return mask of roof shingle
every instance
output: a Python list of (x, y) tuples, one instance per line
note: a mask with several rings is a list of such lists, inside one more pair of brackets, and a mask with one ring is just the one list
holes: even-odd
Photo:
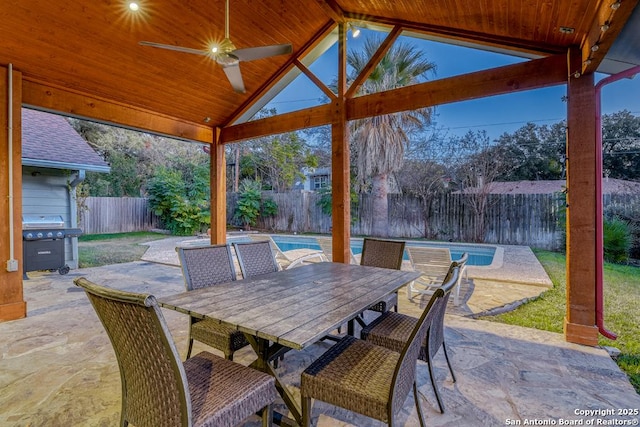
[(22, 108), (22, 154), (23, 164), (34, 163), (29, 161), (46, 161), (51, 163), (53, 168), (58, 163), (60, 168), (67, 169), (69, 165), (77, 165), (79, 169), (103, 169), (109, 166), (72, 127), (63, 116)]

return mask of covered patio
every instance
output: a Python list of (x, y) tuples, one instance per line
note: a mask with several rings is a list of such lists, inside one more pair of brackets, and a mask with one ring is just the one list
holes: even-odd
[[(581, 421), (585, 426), (590, 419), (603, 425), (614, 420), (638, 421), (638, 416), (620, 416), (617, 409), (640, 408), (640, 397), (604, 349), (567, 343), (560, 334), (447, 315), (446, 339), (457, 382), (453, 384), (442, 351), (435, 358), (435, 373), (447, 411), (442, 415), (438, 411), (426, 364), (418, 362), (418, 387), (423, 396), (422, 405), (429, 426), (493, 426), (514, 425), (518, 421)], [(72, 278), (83, 276), (115, 288), (151, 293), (159, 297), (184, 290), (179, 267), (148, 262), (136, 262), (74, 271), (67, 276), (34, 273), (25, 286), (29, 311), (26, 319), (0, 324), (0, 350), (3, 356), (0, 374), (0, 405), (3, 409), (0, 424), (9, 426), (58, 425), (112, 426), (117, 424), (120, 414), (120, 376), (112, 347), (85, 294), (73, 285)], [(297, 396), (301, 371), (331, 344), (322, 342), (302, 351), (288, 352), (277, 371)], [(318, 402), (313, 409), (319, 426), (380, 426), (380, 422)], [(163, 310), (181, 357), (186, 356), (188, 316), (167, 309)], [(409, 396), (397, 420), (401, 426), (419, 426), (413, 400)], [(401, 289), (400, 312), (417, 314), (425, 301), (409, 302)], [(236, 353), (235, 360), (246, 365), (255, 359), (255, 353), (247, 347)], [(194, 351), (212, 350), (197, 342)], [(276, 410), (287, 412), (283, 402), (277, 401)], [(261, 425), (257, 416), (246, 425)], [(615, 412), (581, 412), (611, 410)]]
[[(640, 398), (605, 351), (596, 347), (599, 334), (607, 334), (602, 313), (602, 261), (601, 162), (598, 135), (595, 72), (619, 73), (640, 65), (640, 8), (637, 0), (555, 2), (503, 0), (442, 2), (329, 0), (263, 1), (240, 0), (231, 2), (231, 37), (238, 48), (289, 43), (293, 52), (241, 64), (245, 93), (234, 91), (222, 67), (210, 58), (139, 46), (143, 40), (206, 51), (211, 40), (224, 38), (224, 1), (195, 0), (188, 2), (140, 1), (138, 14), (132, 14), (126, 1), (94, 1), (6, 0), (1, 3), (0, 50), (0, 125), (0, 182), (0, 238), (0, 336), (2, 344), (1, 394), (1, 423), (11, 425), (114, 425), (120, 409), (119, 375), (110, 345), (84, 294), (71, 285), (71, 277), (46, 276), (24, 284), (22, 278), (21, 107), (33, 108), (211, 145), (211, 243), (226, 242), (226, 178), (225, 145), (252, 138), (324, 125), (331, 125), (333, 193), (333, 260), (348, 263), (350, 235), (349, 190), (349, 121), (408, 110), (557, 85), (567, 85), (568, 210), (567, 215), (567, 305), (563, 336), (450, 316), (448, 337), (459, 382), (452, 384), (438, 356), (437, 365), (448, 412), (438, 415), (425, 368), (418, 369), (424, 409), (433, 425), (508, 425), (510, 420), (593, 420), (596, 426), (614, 419), (638, 420), (637, 416), (618, 416), (617, 409), (640, 408)], [(528, 57), (526, 62), (369, 94), (358, 94), (358, 89), (399, 36), (410, 35)], [(183, 284), (178, 268), (141, 262), (76, 272), (105, 285), (159, 295), (181, 291)], [(297, 74), (305, 74), (329, 98), (328, 104), (260, 120), (248, 120)], [(363, 21), (386, 32), (386, 38), (361, 75), (348, 85), (346, 60), (348, 24)], [(330, 90), (309, 68), (314, 59), (337, 42), (337, 92)], [(316, 405), (321, 425), (366, 425), (371, 421)], [(172, 333), (183, 356), (188, 320), (184, 315), (166, 312)], [(282, 374), (295, 387), (300, 369), (315, 357), (311, 352), (290, 353), (292, 371)], [(406, 425), (418, 424), (411, 403), (402, 417)], [(580, 410), (614, 410), (613, 414), (582, 415)], [(243, 350), (237, 361), (252, 360), (251, 350)], [(400, 311), (414, 312), (402, 296)]]
[[(18, 319), (28, 315), (22, 282), (21, 197), (21, 130), (20, 109), (25, 106), (207, 144), (211, 144), (211, 242), (225, 243), (226, 208), (224, 145), (251, 138), (329, 124), (332, 132), (333, 220), (333, 244), (336, 261), (349, 262), (349, 149), (348, 122), (356, 119), (555, 85), (567, 86), (568, 229), (567, 250), (568, 283), (565, 340), (596, 346), (599, 333), (608, 334), (602, 319), (602, 278), (601, 163), (598, 141), (595, 71), (618, 73), (640, 64), (638, 0), (522, 3), (514, 0), (492, 0), (479, 5), (472, 2), (361, 2), (349, 0), (302, 0), (284, 3), (276, 1), (232, 1), (230, 13), (231, 37), (238, 48), (289, 43), (293, 52), (241, 63), (244, 92), (232, 87), (222, 66), (206, 57), (206, 48), (224, 36), (224, 2), (197, 0), (190, 3), (139, 1), (139, 11), (133, 12), (126, 1), (64, 2), (7, 0), (0, 7), (4, 23), (0, 31), (0, 123), (8, 132), (0, 132), (0, 210), (8, 220), (0, 223), (0, 320)], [(522, 63), (432, 81), (373, 94), (360, 95), (357, 90), (401, 34), (519, 55), (531, 59)], [(302, 72), (330, 99), (327, 104), (266, 119), (248, 121), (281, 87)], [(347, 29), (350, 24), (364, 23), (388, 34), (357, 80), (347, 83), (346, 72)], [(308, 68), (313, 60), (337, 41), (337, 93), (331, 90)], [(204, 57), (140, 45), (141, 40), (200, 49)]]

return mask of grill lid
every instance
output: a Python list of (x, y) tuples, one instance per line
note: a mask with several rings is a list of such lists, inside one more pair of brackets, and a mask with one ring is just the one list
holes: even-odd
[(50, 216), (26, 215), (22, 217), (22, 224), (23, 230), (33, 229), (50, 228), (58, 229), (59, 228), (64, 228), (64, 222), (61, 216), (50, 215)]

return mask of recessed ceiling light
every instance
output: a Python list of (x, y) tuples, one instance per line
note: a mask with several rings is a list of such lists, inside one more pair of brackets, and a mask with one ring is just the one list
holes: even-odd
[(130, 2), (128, 8), (132, 11), (138, 11), (139, 9), (139, 4), (136, 2)]
[(574, 28), (562, 26), (560, 27), (559, 28), (559, 32), (563, 34), (573, 34), (575, 30)]

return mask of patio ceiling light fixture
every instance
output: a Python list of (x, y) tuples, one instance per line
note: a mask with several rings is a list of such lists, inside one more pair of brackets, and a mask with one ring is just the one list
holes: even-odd
[(350, 24), (349, 22), (348, 27), (351, 32), (353, 38), (357, 38), (360, 34), (361, 32), (360, 28), (357, 27), (351, 23)]

